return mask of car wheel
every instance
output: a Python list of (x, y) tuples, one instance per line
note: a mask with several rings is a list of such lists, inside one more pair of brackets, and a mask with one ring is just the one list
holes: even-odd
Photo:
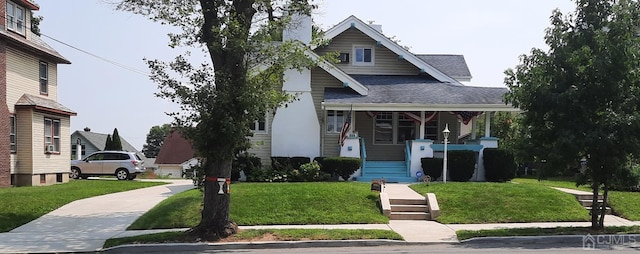
[(127, 180), (129, 177), (129, 172), (127, 170), (123, 169), (117, 169), (115, 173), (117, 179), (120, 180)]
[(74, 167), (75, 168), (71, 168), (70, 177), (70, 178), (75, 179), (79, 179), (81, 177), (81, 173), (79, 169)]

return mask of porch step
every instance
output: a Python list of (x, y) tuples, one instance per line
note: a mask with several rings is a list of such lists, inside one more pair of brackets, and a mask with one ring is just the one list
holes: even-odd
[(389, 219), (394, 220), (427, 220), (430, 218), (428, 213), (422, 212), (391, 212), (390, 216), (389, 214)]
[(359, 182), (370, 182), (375, 179), (380, 180), (378, 179), (384, 178), (387, 183), (413, 183), (418, 181), (415, 177), (397, 176), (390, 176), (378, 175), (376, 176), (366, 175), (364, 176), (359, 176), (355, 177), (355, 180)]
[[(554, 188), (561, 191), (562, 191), (566, 193), (572, 194), (581, 205), (582, 206), (590, 212), (591, 212), (591, 207), (593, 203), (593, 194), (583, 191), (576, 190), (563, 188)], [(597, 202), (602, 203), (604, 199), (603, 195), (599, 194), (597, 200)], [(609, 206), (605, 208), (605, 213), (608, 214), (612, 214), (612, 210)]]
[(392, 205), (392, 211), (399, 212), (420, 212), (424, 213), (429, 208), (425, 205)]
[(389, 200), (392, 207), (392, 209), (394, 205), (421, 205), (426, 206), (426, 200), (424, 199), (405, 199), (391, 198)]
[(374, 179), (379, 179), (384, 178), (386, 182), (416, 182), (416, 178), (408, 176), (407, 169), (405, 161), (366, 161), (365, 167), (363, 171), (361, 176), (356, 177), (357, 181), (365, 182), (369, 182)]

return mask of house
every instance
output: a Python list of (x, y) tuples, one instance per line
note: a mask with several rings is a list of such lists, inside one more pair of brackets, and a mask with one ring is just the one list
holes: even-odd
[(5, 15), (0, 21), (0, 136), (9, 137), (0, 139), (0, 187), (41, 185), (68, 182), (70, 166), (69, 155), (70, 157), (69, 135), (70, 117), (77, 113), (58, 102), (57, 64), (70, 64), (70, 62), (31, 31), (32, 12), (39, 10), (39, 6), (31, 0), (9, 0), (0, 2), (0, 12)]
[[(367, 24), (354, 16), (350, 16), (324, 33), (324, 38), (330, 42), (326, 45), (313, 48), (306, 52), (308, 56), (319, 61), (318, 67), (301, 71), (287, 70), (282, 88), (285, 92), (297, 95), (297, 100), (267, 116), (252, 127), (255, 136), (251, 137), (254, 147), (249, 151), (267, 162), (271, 156), (303, 156), (313, 158), (319, 156), (339, 156), (358, 157), (363, 159), (362, 169), (352, 177), (364, 181), (382, 177), (390, 181), (416, 181), (421, 157), (442, 156), (444, 138), (442, 131), (447, 125), (451, 132), (449, 150), (473, 150), (479, 153), (480, 165), (473, 179), (481, 182), (484, 178), (482, 163), (482, 149), (489, 147), (497, 147), (497, 139), (490, 136), (490, 125), (485, 126), (485, 137), (479, 138), (475, 136), (477, 117), (484, 117), (488, 123), (493, 112), (518, 110), (502, 102), (502, 96), (507, 92), (507, 88), (476, 87), (463, 84), (473, 78), (462, 55), (437, 55), (413, 54), (383, 34), (380, 26)], [(296, 17), (294, 24), (283, 32), (283, 40), (295, 40), (308, 45), (311, 39), (311, 17)], [(336, 51), (339, 55), (338, 63), (325, 62), (318, 57)]]
[[(83, 159), (91, 154), (95, 152), (104, 150), (107, 138), (110, 134), (105, 134), (93, 132), (90, 131), (92, 130), (88, 127), (81, 131), (79, 130), (74, 131), (71, 135), (70, 143), (71, 145), (71, 159)], [(123, 151), (135, 152), (138, 156), (144, 160), (145, 158), (144, 154), (139, 151), (128, 142), (121, 136), (120, 137)], [(77, 152), (78, 144), (80, 147), (80, 156), (79, 158)]]
[(173, 129), (167, 136), (164, 141), (156, 158), (155, 163), (157, 168), (155, 172), (157, 175), (174, 178), (181, 178), (184, 171), (198, 164), (198, 160), (195, 156), (195, 152), (191, 143), (182, 136), (179, 131)]

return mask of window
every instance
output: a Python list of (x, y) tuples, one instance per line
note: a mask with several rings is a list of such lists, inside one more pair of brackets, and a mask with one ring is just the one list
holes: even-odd
[[(76, 144), (72, 144), (71, 147), (71, 151), (72, 149), (71, 153), (73, 157), (74, 159), (77, 151), (76, 150), (77, 145)], [(85, 155), (86, 154), (85, 149), (85, 145), (81, 145), (81, 155)]]
[(42, 62), (41, 60), (39, 67), (39, 74), (40, 88), (40, 92), (41, 94), (46, 95), (48, 94), (48, 65), (46, 62)]
[(399, 145), (403, 143), (407, 140), (413, 140), (417, 137), (415, 137), (416, 129), (416, 125), (414, 121), (410, 118), (406, 116), (403, 114), (398, 114), (397, 134), (396, 141)]
[(249, 129), (253, 131), (255, 133), (265, 133), (267, 132), (266, 127), (266, 117), (264, 118), (249, 124)]
[(17, 127), (16, 118), (15, 116), (11, 116), (10, 119), (10, 152), (15, 153), (17, 150), (17, 144), (16, 133)]
[(354, 65), (359, 65), (372, 66), (374, 61), (374, 51), (372, 47), (356, 46), (354, 48), (354, 54), (355, 56), (354, 61)]
[(376, 116), (375, 120), (374, 143), (377, 144), (394, 144), (393, 137), (393, 112), (379, 112)]
[(25, 10), (21, 7), (12, 2), (7, 1), (6, 8), (6, 21), (8, 30), (11, 30), (24, 35), (25, 33)]
[(60, 151), (60, 120), (55, 119), (45, 118), (45, 124), (44, 122), (45, 131), (44, 135), (45, 141), (45, 151), (48, 151), (46, 150), (48, 146), (53, 146), (53, 150), (49, 151), (50, 152), (59, 153)]
[(438, 123), (437, 118), (434, 119), (426, 123), (425, 126), (424, 135), (425, 139), (436, 140), (438, 140), (438, 132), (439, 134)]
[(341, 133), (344, 122), (345, 111), (342, 111), (328, 110), (327, 113), (326, 124), (327, 122), (327, 132), (330, 133)]

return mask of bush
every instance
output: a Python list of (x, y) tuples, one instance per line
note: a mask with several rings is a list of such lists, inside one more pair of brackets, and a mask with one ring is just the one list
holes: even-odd
[(496, 182), (502, 182), (509, 181), (515, 177), (516, 167), (517, 169), (514, 158), (513, 153), (506, 150), (495, 148), (485, 148), (483, 155), (483, 163), (485, 170), (485, 177), (487, 181)]
[(232, 173), (231, 177), (232, 181), (237, 181), (240, 176), (240, 171), (244, 171), (245, 175), (248, 177), (252, 171), (261, 169), (262, 167), (261, 159), (253, 155), (246, 153), (237, 155), (233, 162), (232, 167)]
[(310, 158), (308, 157), (291, 157), (289, 160), (292, 169), (300, 169), (300, 167), (304, 164), (311, 162)]
[(293, 169), (291, 165), (291, 162), (290, 157), (271, 157), (271, 168), (275, 171), (285, 172)]
[(302, 164), (299, 169), (293, 171), (291, 178), (292, 181), (307, 182), (313, 182), (324, 181), (328, 179), (330, 175), (320, 170), (320, 165), (315, 161), (303, 164)]
[(473, 175), (475, 169), (476, 159), (476, 152), (465, 150), (460, 151), (448, 151), (448, 173), (452, 181), (456, 181), (463, 182), (469, 181)]
[(287, 182), (291, 176), (290, 173), (274, 170), (269, 166), (265, 166), (261, 168), (253, 170), (248, 176), (248, 181), (253, 182)]
[(327, 172), (333, 176), (341, 176), (344, 180), (348, 180), (350, 176), (354, 173), (360, 168), (361, 164), (361, 158), (339, 157), (327, 157), (323, 159), (322, 164), (323, 171)]
[(632, 165), (625, 169), (617, 171), (612, 180), (611, 179), (610, 190), (621, 191), (631, 191), (636, 192), (640, 191), (640, 165)]
[(442, 176), (443, 164), (443, 159), (441, 158), (421, 158), (421, 164), (424, 174), (430, 176), (432, 180), (436, 180)]

